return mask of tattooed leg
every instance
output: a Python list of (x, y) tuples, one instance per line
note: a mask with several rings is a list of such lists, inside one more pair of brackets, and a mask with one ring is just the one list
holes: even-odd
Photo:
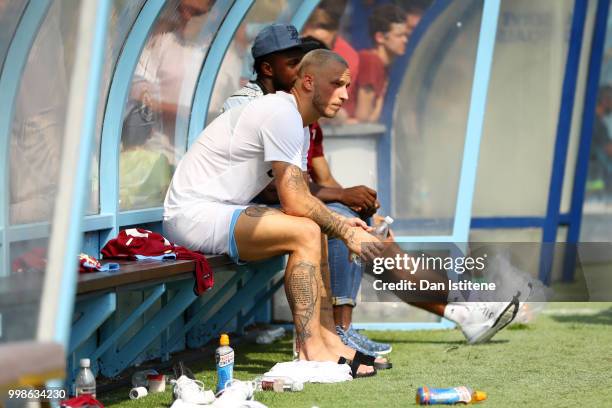
[[(345, 345), (335, 331), (335, 323), (333, 315), (333, 307), (331, 299), (332, 294), (331, 287), (331, 279), (328, 258), (328, 244), (326, 235), (322, 234), (321, 239), (321, 294), (321, 307), (320, 318), (322, 334), (325, 343), (330, 350), (346, 358), (350, 359), (354, 358), (355, 350)], [(371, 367), (361, 365), (358, 372), (365, 373), (372, 371)], [(385, 358), (377, 358), (376, 362), (386, 362)]]
[(320, 317), (320, 271), (317, 263), (301, 259), (296, 261), (291, 258), (298, 258), (291, 254), (285, 274), (285, 290), (292, 313), (296, 332), (296, 343), (300, 359), (319, 361), (337, 361), (339, 355), (332, 353), (327, 347), (321, 336)]

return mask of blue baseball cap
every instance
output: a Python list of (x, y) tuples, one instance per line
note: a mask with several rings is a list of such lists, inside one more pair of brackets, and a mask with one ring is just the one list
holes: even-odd
[(264, 28), (257, 34), (252, 47), (252, 54), (254, 58), (256, 58), (276, 52), (298, 47), (300, 48), (304, 48), (304, 43), (300, 40), (298, 31), (293, 25), (287, 24), (272, 24)]

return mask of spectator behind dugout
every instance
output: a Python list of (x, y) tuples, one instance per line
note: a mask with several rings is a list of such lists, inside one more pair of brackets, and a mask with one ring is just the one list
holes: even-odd
[(357, 97), (355, 115), (356, 119), (361, 122), (377, 122), (380, 118), (388, 81), (388, 69), (394, 60), (405, 53), (408, 37), (406, 25), (406, 13), (398, 6), (391, 4), (385, 4), (375, 8), (369, 18), (369, 32), (375, 48), (359, 51), (360, 69), (357, 79)]
[[(339, 33), (340, 22), (346, 5), (346, 0), (333, 1), (323, 0), (313, 12), (305, 24), (301, 34), (306, 37), (311, 37), (321, 42), (328, 48), (340, 55), (347, 61), (354, 82), (359, 74), (359, 56), (357, 52)], [(356, 90), (354, 85), (349, 88), (349, 98), (332, 122), (351, 122), (355, 112)]]
[(134, 73), (134, 77), (130, 93), (130, 102), (139, 101), (147, 103), (149, 108), (157, 113), (153, 135), (146, 141), (148, 150), (164, 153), (170, 163), (174, 165), (182, 153), (181, 138), (175, 139), (176, 120), (187, 120), (190, 111), (192, 99), (191, 93), (185, 91), (186, 84), (195, 85), (199, 71), (193, 67), (198, 66), (204, 57), (204, 50), (199, 43), (194, 42), (193, 32), (199, 32), (206, 22), (214, 3), (212, 0), (169, 0), (163, 9), (141, 54)]
[(589, 180), (587, 184), (587, 190), (592, 193), (604, 191), (612, 192), (612, 140), (610, 137), (610, 132), (606, 124), (605, 118), (609, 116), (612, 112), (612, 86), (608, 85), (600, 86), (597, 102), (593, 127), (592, 143), (589, 170)]
[(65, 65), (65, 52), (69, 52), (62, 37), (60, 20), (65, 10), (62, 2), (54, 2), (33, 44), (19, 84), (19, 91), (14, 107), (15, 111), (10, 136), (9, 154), (10, 193), (9, 197), (10, 223), (15, 224), (50, 221), (53, 214), (54, 199), (58, 188), (60, 163), (68, 93), (68, 72)]
[(159, 204), (163, 200), (172, 175), (172, 168), (166, 156), (158, 151), (149, 150), (145, 146), (152, 136), (156, 117), (155, 112), (151, 111), (144, 102), (137, 104), (132, 104), (124, 121), (122, 133), (122, 147), (119, 172), (120, 182), (120, 206), (122, 210), (148, 207)]
[(432, 0), (400, 0), (396, 2), (406, 13), (406, 25), (408, 38), (410, 38), (423, 16), (425, 12), (432, 4)]

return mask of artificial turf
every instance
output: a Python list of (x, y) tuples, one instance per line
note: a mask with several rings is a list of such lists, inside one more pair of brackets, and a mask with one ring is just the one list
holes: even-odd
[[(377, 376), (339, 384), (306, 384), (304, 391), (296, 393), (282, 393), (264, 392), (255, 394), (257, 400), (271, 407), (309, 408), (314, 407), (415, 407), (415, 392), (418, 387), (424, 385), (439, 387), (467, 385), (486, 392), (489, 399), (479, 404), (484, 407), (545, 407), (612, 406), (612, 303), (557, 303), (547, 305), (545, 311), (531, 324), (515, 324), (500, 332), (490, 343), (474, 346), (467, 346), (459, 330), (439, 331), (386, 332), (378, 331), (365, 332), (375, 340), (393, 343), (392, 361), (395, 368), (379, 372)], [(279, 342), (269, 345), (244, 344), (236, 348), (235, 378), (249, 380), (262, 374), (276, 362), (290, 360), (292, 351), (291, 337), (287, 336)], [(127, 388), (98, 396), (106, 407), (169, 407), (173, 401), (169, 386), (165, 393), (152, 395), (140, 400), (129, 401)], [(189, 364), (198, 377), (209, 389), (215, 385), (214, 361), (204, 361), (200, 364)]]

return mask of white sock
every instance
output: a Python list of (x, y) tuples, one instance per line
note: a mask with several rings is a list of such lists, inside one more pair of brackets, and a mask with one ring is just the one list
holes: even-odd
[(444, 317), (449, 320), (461, 325), (468, 319), (469, 314), (469, 310), (465, 305), (454, 303), (450, 303), (445, 306), (444, 312)]

